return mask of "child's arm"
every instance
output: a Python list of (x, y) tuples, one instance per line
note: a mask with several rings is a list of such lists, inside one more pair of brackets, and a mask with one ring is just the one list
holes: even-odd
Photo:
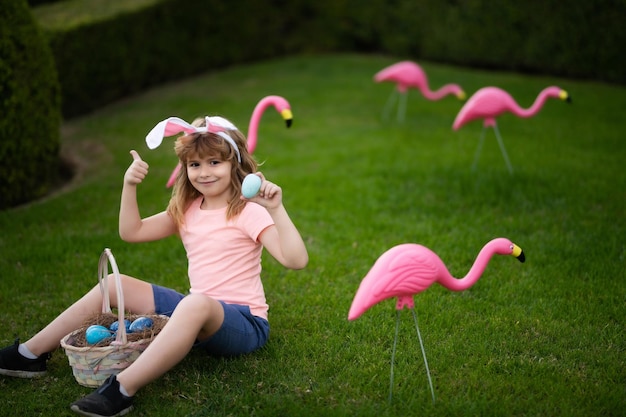
[(131, 150), (130, 152), (133, 157), (133, 162), (125, 173), (120, 205), (119, 222), (119, 232), (120, 236), (124, 241), (131, 242), (144, 242), (156, 240), (175, 234), (176, 230), (174, 223), (166, 212), (162, 212), (144, 219), (141, 218), (137, 202), (137, 185), (143, 181), (148, 171), (148, 164), (142, 160), (137, 151)]
[(308, 254), (304, 243), (299, 232), (291, 220), (285, 208), (282, 203), (282, 189), (278, 186), (266, 180), (261, 173), (256, 173), (263, 179), (262, 184), (258, 195), (250, 200), (258, 203), (266, 208), (274, 221), (275, 225), (268, 228), (261, 234), (259, 238), (261, 242), (271, 255), (283, 265), (288, 268), (295, 269), (302, 269), (308, 264)]

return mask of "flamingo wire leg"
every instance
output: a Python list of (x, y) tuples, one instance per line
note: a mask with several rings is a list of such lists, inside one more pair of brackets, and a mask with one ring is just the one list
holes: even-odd
[[(393, 346), (392, 351), (391, 365), (390, 378), (389, 399), (389, 403), (392, 404), (393, 391), (394, 371), (395, 357), (399, 330), (400, 316), (400, 311), (402, 310), (397, 310), (396, 319), (395, 333)], [(435, 395), (431, 377), (424, 346), (419, 328), (417, 316), (414, 309), (411, 308), (412, 313), (423, 357), (430, 389), (433, 402), (435, 404)]]
[(394, 370), (395, 356), (398, 336), (399, 330), (400, 314), (400, 310), (397, 310), (396, 319), (395, 334), (393, 346), (392, 351), (391, 365), (390, 378), (389, 401), (390, 405), (392, 401), (393, 390)]
[(397, 93), (398, 93), (396, 88), (394, 88), (391, 93), (387, 101), (383, 110), (383, 120), (387, 120), (388, 119), (391, 108), (396, 98)]
[(406, 111), (406, 107), (407, 97), (408, 93), (406, 92), (404, 93), (400, 93), (399, 104), (398, 109), (397, 120), (399, 123), (403, 123)]
[(431, 392), (433, 403), (435, 403), (435, 395), (433, 386), (430, 373), (425, 350), (418, 324), (417, 315), (413, 309), (411, 309), (413, 316), (422, 352), (428, 379), (429, 384)]
[(513, 168), (510, 161), (507, 153), (500, 135), (497, 125), (493, 125), (494, 129), (500, 148), (508, 168), (510, 174), (513, 174)]
[(485, 133), (486, 129), (487, 128), (483, 127), (477, 148), (475, 152), (474, 160), (472, 166), (471, 171), (475, 171), (480, 155), (481, 154), (484, 141)]

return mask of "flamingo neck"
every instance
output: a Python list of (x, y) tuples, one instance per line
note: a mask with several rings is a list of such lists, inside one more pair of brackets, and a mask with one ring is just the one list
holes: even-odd
[(457, 95), (458, 88), (453, 84), (448, 84), (435, 91), (431, 91), (427, 85), (423, 86), (420, 90), (424, 97), (430, 100), (438, 100), (448, 95)]
[(513, 113), (518, 116), (524, 118), (531, 117), (538, 113), (543, 106), (545, 102), (551, 95), (549, 89), (544, 89), (546, 90), (541, 91), (537, 97), (534, 102), (529, 108), (525, 109), (521, 107), (516, 107), (518, 108), (513, 109)]
[(262, 116), (264, 112), (270, 105), (274, 105), (274, 101), (272, 97), (268, 96), (259, 101), (255, 107), (252, 114), (249, 125), (248, 129), (247, 138), (247, 145), (249, 153), (253, 153), (256, 147), (258, 138), (258, 129), (260, 122)]
[(488, 263), (495, 253), (494, 249), (490, 242), (481, 249), (468, 273), (464, 277), (459, 279), (455, 278), (446, 270), (439, 279), (439, 283), (450, 290), (455, 291), (462, 291), (467, 289), (474, 285), (482, 275)]

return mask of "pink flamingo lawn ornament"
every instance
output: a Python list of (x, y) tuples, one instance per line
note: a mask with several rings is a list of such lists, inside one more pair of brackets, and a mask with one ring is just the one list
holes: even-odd
[[(256, 148), (258, 139), (258, 128), (263, 114), (268, 107), (273, 106), (285, 121), (288, 129), (291, 126), (293, 119), (290, 103), (284, 98), (276, 95), (271, 95), (263, 98), (258, 102), (254, 109), (249, 123), (247, 139), (247, 147), (249, 152), (253, 153)], [(166, 185), (167, 188), (172, 187), (181, 168), (180, 163), (179, 163), (170, 176)]]
[(392, 297), (397, 297), (396, 329), (392, 353), (389, 400), (392, 400), (393, 380), (393, 371), (398, 331), (400, 312), (406, 305), (412, 312), (423, 356), (433, 401), (435, 401), (435, 396), (425, 351), (419, 328), (416, 314), (414, 310), (414, 295), (424, 291), (436, 282), (452, 291), (463, 291), (474, 285), (481, 276), (490, 260), (495, 254), (502, 255), (512, 255), (524, 263), (525, 257), (521, 248), (506, 238), (497, 238), (490, 241), (482, 248), (468, 273), (464, 278), (458, 279), (453, 277), (437, 254), (422, 245), (408, 243), (395, 246), (381, 255), (361, 282), (353, 300), (348, 316), (348, 320), (356, 320), (367, 310), (379, 302)]
[(493, 127), (497, 139), (502, 153), (510, 173), (513, 174), (513, 169), (509, 159), (497, 126), (496, 118), (505, 112), (509, 112), (521, 118), (528, 118), (538, 113), (548, 98), (557, 98), (571, 103), (571, 98), (567, 92), (559, 87), (551, 86), (542, 90), (537, 97), (531, 107), (524, 109), (518, 105), (508, 92), (496, 87), (485, 87), (480, 89), (472, 95), (462, 108), (456, 117), (453, 123), (453, 129), (458, 130), (465, 124), (476, 119), (483, 119), (483, 127), (472, 167), (475, 168), (482, 149), (484, 139), (485, 131), (488, 127)]
[(431, 91), (429, 85), (427, 77), (424, 71), (417, 63), (410, 61), (401, 61), (385, 68), (380, 71), (374, 76), (374, 80), (379, 83), (388, 81), (396, 83), (396, 87), (392, 92), (384, 108), (383, 117), (386, 119), (397, 94), (399, 94), (398, 121), (403, 122), (406, 109), (406, 99), (409, 88), (414, 88), (418, 89), (426, 99), (433, 101), (439, 100), (448, 95), (455, 95), (459, 100), (464, 100), (466, 96), (464, 92), (460, 86), (456, 84), (446, 84), (436, 91)]

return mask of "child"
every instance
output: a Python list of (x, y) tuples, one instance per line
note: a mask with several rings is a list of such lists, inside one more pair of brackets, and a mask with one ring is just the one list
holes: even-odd
[[(241, 183), (245, 176), (256, 171), (257, 165), (246, 149), (246, 138), (231, 123), (221, 117), (207, 117), (190, 125), (175, 117), (159, 123), (146, 138), (150, 147), (157, 147), (164, 136), (185, 132), (175, 143), (175, 150), (182, 166), (177, 178), (167, 210), (142, 219), (138, 207), (136, 189), (148, 173), (148, 166), (134, 150), (130, 151), (133, 161), (125, 173), (119, 215), (119, 232), (122, 239), (129, 242), (149, 242), (178, 233), (187, 252), (190, 292), (186, 295), (125, 275), (121, 275), (126, 308), (136, 314), (163, 314), (171, 317), (161, 332), (135, 362), (116, 376), (111, 376), (95, 391), (70, 405), (73, 411), (87, 416), (111, 416), (124, 415), (132, 409), (133, 396), (141, 388), (162, 375), (182, 360), (194, 346), (214, 355), (238, 355), (251, 352), (265, 345), (269, 334), (268, 309), (261, 280), (261, 255), (263, 247), (286, 268), (303, 269), (308, 262), (308, 255), (303, 241), (282, 203), (282, 189), (268, 180), (259, 172), (255, 173), (262, 179), (260, 192), (248, 200), (241, 195)], [(100, 291), (97, 285), (23, 345), (18, 342), (0, 351), (0, 374), (21, 377), (33, 377), (45, 373), (48, 354), (59, 346), (61, 338), (81, 325), (86, 317), (99, 312), (102, 304)], [(114, 307), (117, 301), (114, 280), (108, 280), (111, 303)]]

